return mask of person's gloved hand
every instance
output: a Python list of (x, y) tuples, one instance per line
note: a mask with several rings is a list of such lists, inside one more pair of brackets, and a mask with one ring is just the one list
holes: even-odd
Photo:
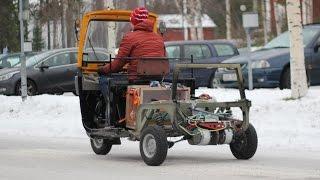
[(106, 75), (106, 74), (103, 69), (103, 67), (99, 67), (97, 71), (97, 72), (99, 76)]

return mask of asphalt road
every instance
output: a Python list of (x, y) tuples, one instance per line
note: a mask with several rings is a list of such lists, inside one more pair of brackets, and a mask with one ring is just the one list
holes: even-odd
[(320, 150), (316, 152), (310, 152), (304, 151), (302, 146), (296, 149), (284, 149), (266, 148), (260, 147), (253, 159), (245, 161), (235, 159), (227, 146), (211, 147), (188, 146), (186, 143), (178, 144), (169, 151), (168, 156), (164, 164), (158, 167), (150, 167), (145, 165), (140, 156), (137, 142), (132, 142), (124, 141), (122, 146), (114, 146), (109, 155), (105, 156), (97, 156), (91, 150), (88, 139), (82, 138), (77, 139), (71, 138), (45, 138), (10, 136), (0, 135), (0, 180), (35, 180), (39, 179), (44, 180), (70, 180), (75, 179), (79, 180), (106, 179), (124, 179), (129, 180), (142, 179), (155, 180), (159, 179), (164, 180), (173, 179), (177, 180), (198, 179), (216, 179), (220, 178), (231, 179), (320, 179)]

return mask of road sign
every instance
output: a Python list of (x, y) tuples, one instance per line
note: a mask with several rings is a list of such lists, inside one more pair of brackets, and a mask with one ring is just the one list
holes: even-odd
[(246, 12), (244, 13), (243, 13), (242, 17), (243, 23), (243, 27), (246, 28), (255, 28), (259, 27), (258, 14), (259, 13), (253, 12)]

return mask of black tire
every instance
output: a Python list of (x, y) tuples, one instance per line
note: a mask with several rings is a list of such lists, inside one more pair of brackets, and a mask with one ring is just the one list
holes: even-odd
[(112, 147), (112, 143), (105, 139), (93, 138), (95, 139), (90, 139), (92, 150), (96, 153), (94, 154), (101, 155), (105, 155), (109, 153)]
[(77, 91), (72, 91), (72, 92), (74, 96), (78, 96), (79, 95), (75, 92)]
[[(291, 80), (290, 67), (288, 67), (284, 70), (281, 80), (280, 89), (291, 89)], [(311, 85), (311, 83), (308, 74), (307, 76), (307, 86), (310, 87)]]
[(290, 89), (291, 87), (291, 80), (290, 73), (290, 69), (288, 66), (284, 71), (281, 79), (281, 83), (280, 86), (281, 84), (281, 89)]
[(250, 124), (247, 130), (244, 132), (240, 134), (235, 134), (235, 140), (230, 144), (230, 148), (232, 153), (237, 159), (241, 159), (245, 160), (249, 159), (254, 156), (255, 153), (257, 149), (258, 141), (256, 132), (254, 127)]
[[(142, 132), (140, 142), (140, 153), (142, 158), (147, 165), (152, 166), (158, 166), (162, 164), (166, 158), (168, 149), (168, 146), (166, 133), (162, 127), (158, 126), (149, 126), (142, 130)], [(149, 147), (152, 146), (153, 144), (153, 147)]]
[[(28, 79), (27, 82), (27, 95), (29, 96), (33, 96), (37, 94), (37, 89), (36, 84), (32, 81)], [(17, 85), (16, 83), (15, 94), (19, 96), (21, 95), (21, 81), (18, 81)]]

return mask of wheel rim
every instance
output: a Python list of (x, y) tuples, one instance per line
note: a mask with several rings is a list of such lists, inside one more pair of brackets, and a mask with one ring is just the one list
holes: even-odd
[(214, 79), (211, 80), (211, 87), (214, 88), (219, 88), (220, 86), (220, 81), (218, 81), (218, 80), (214, 78)]
[(101, 148), (103, 145), (103, 139), (99, 138), (95, 138), (94, 140), (93, 138), (93, 143), (96, 148)]
[(246, 134), (243, 134), (238, 137), (236, 137), (236, 139), (234, 143), (233, 142), (233, 147), (238, 151), (240, 151), (244, 148), (246, 147), (248, 142), (247, 143), (247, 138)]
[(155, 155), (156, 151), (156, 141), (153, 135), (152, 134), (148, 134), (144, 137), (143, 142), (143, 151), (146, 157), (151, 158)]
[[(28, 82), (27, 85), (27, 95), (30, 96), (34, 95), (34, 88), (32, 84)], [(21, 85), (19, 85), (18, 88), (19, 95), (21, 95)]]

